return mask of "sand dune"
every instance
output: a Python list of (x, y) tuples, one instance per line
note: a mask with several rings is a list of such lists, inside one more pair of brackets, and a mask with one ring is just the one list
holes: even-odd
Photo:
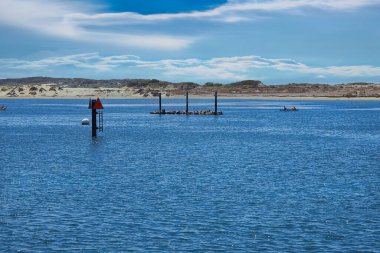
[(61, 85), (54, 83), (47, 83), (45, 84), (26, 84), (4, 85), (0, 86), (0, 98), (87, 98), (91, 97), (114, 98), (150, 98), (157, 97), (160, 92), (165, 97), (182, 97), (185, 93), (187, 89), (192, 97), (213, 97), (213, 92), (218, 91), (220, 97), (233, 98), (275, 98), (279, 99), (284, 98), (312, 98), (316, 99), (320, 98), (349, 99), (380, 99), (380, 84), (358, 84), (336, 85), (281, 85), (273, 86), (240, 84), (234, 85), (200, 85), (188, 87), (181, 85), (149, 85), (110, 87), (82, 87), (66, 85)]

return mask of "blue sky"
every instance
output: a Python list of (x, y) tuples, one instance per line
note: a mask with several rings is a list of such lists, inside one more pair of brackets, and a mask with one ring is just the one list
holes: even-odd
[(143, 14), (171, 13), (198, 11), (206, 10), (217, 7), (228, 2), (225, 0), (152, 0), (145, 1), (137, 0), (88, 0), (83, 2), (98, 4), (104, 11), (113, 12), (135, 12)]
[(363, 81), (368, 82), (380, 82), (380, 0), (171, 0), (0, 0), (0, 78), (11, 78), (31, 76), (78, 77), (102, 79), (115, 78), (154, 78), (171, 81), (220, 82), (224, 83), (245, 79), (256, 79), (268, 84), (277, 84), (293, 82), (334, 83)]

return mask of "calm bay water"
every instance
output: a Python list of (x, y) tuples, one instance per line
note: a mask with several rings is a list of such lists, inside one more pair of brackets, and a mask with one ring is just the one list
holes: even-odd
[[(77, 251), (93, 252), (156, 251), (191, 251), (195, 252), (216, 251), (237, 252), (242, 251), (300, 252), (343, 251), (378, 252), (380, 248), (380, 101), (278, 101), (220, 100), (220, 108), (226, 115), (220, 116), (149, 115), (150, 111), (157, 109), (157, 100), (104, 100), (104, 132), (96, 139), (92, 139), (90, 126), (80, 126), (81, 118), (90, 117), (87, 100), (21, 100), (0, 100), (0, 105), (8, 106), (8, 110), (0, 112), (0, 252)], [(191, 100), (192, 110), (213, 109), (213, 100)], [(183, 100), (165, 100), (165, 109), (183, 109)], [(283, 105), (300, 107), (300, 112), (279, 112)]]

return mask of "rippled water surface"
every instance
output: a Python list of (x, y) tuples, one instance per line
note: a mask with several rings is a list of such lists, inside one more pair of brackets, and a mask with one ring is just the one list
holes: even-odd
[[(380, 101), (280, 101), (220, 100), (220, 108), (226, 114), (222, 116), (149, 115), (157, 106), (155, 100), (104, 100), (104, 133), (92, 140), (90, 126), (80, 126), (81, 118), (90, 117), (87, 100), (0, 100), (0, 104), (9, 108), (0, 112), (0, 252), (77, 251), (93, 252), (156, 251), (191, 251), (195, 252), (216, 251), (236, 252), (241, 251), (304, 252), (343, 251), (377, 252), (380, 248)], [(213, 109), (213, 100), (191, 100), (192, 110)], [(166, 100), (165, 109), (183, 109), (183, 100)], [(279, 112), (283, 105), (300, 107), (299, 112)]]

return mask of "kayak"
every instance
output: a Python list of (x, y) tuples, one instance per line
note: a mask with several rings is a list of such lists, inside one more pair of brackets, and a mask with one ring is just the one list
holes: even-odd
[(285, 109), (287, 110), (283, 109), (280, 109), (280, 111), (287, 112), (291, 112), (298, 111), (298, 109)]

